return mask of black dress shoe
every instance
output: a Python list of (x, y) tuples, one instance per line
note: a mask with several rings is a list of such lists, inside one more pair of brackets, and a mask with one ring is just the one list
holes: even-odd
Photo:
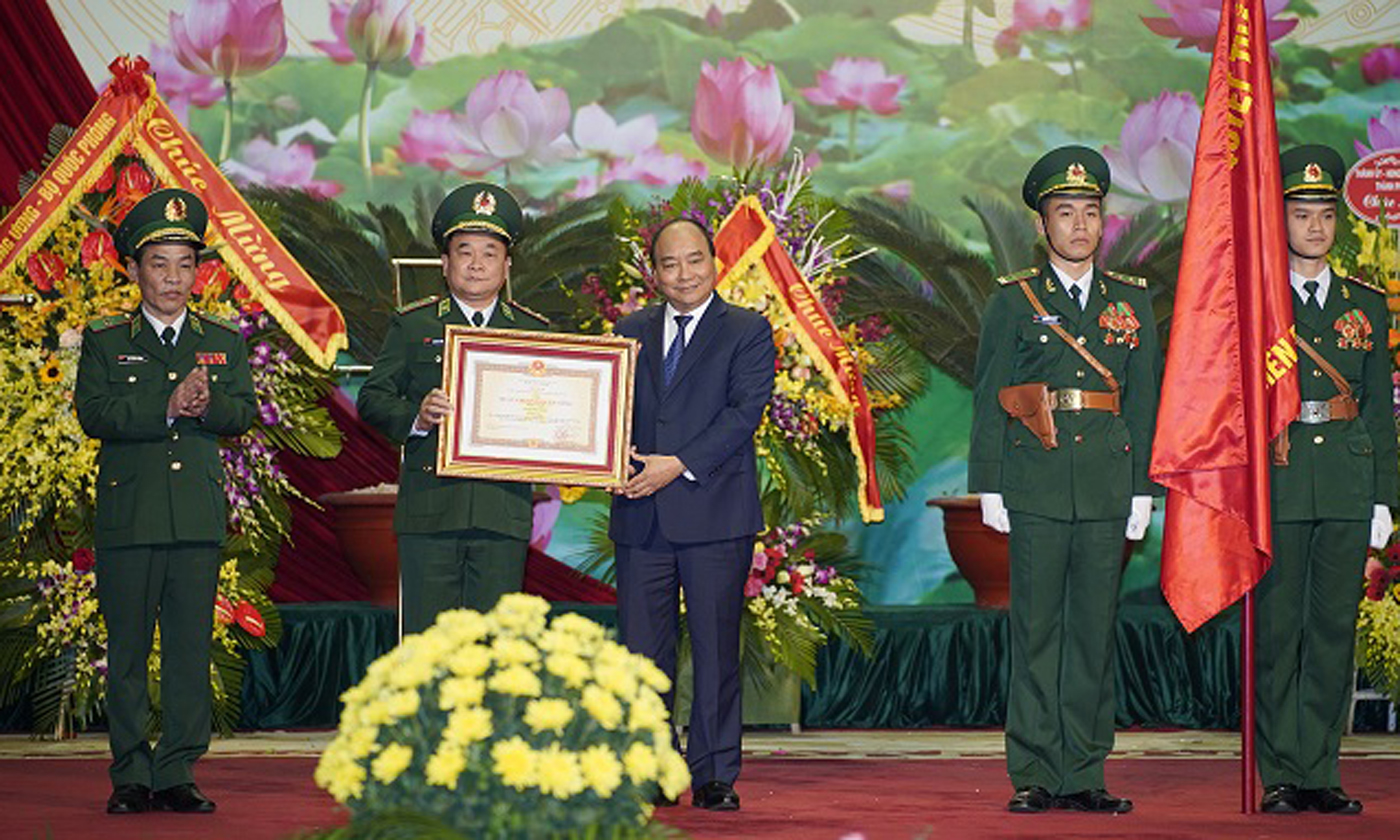
[(1055, 797), (1054, 807), (1058, 809), (1098, 813), (1124, 814), (1130, 812), (1134, 807), (1130, 800), (1113, 796), (1103, 789), (1094, 789)]
[(194, 783), (186, 783), (155, 791), (151, 796), (151, 806), (152, 810), (184, 813), (213, 813), (216, 808), (215, 803), (203, 795)]
[(1040, 813), (1049, 809), (1054, 799), (1045, 787), (1034, 785), (1017, 789), (1007, 806), (1008, 811), (1014, 813)]
[(1362, 803), (1358, 800), (1350, 798), (1341, 788), (1306, 788), (1298, 790), (1298, 798), (1302, 808), (1310, 808), (1321, 813), (1334, 814), (1360, 814), (1363, 809)]
[(122, 784), (115, 787), (107, 802), (106, 811), (110, 814), (121, 814), (142, 813), (150, 810), (150, 800), (151, 792), (148, 786), (137, 784)]
[(1266, 787), (1261, 801), (1260, 812), (1268, 814), (1292, 814), (1303, 810), (1303, 805), (1300, 798), (1300, 792), (1296, 785), (1290, 784), (1278, 784)]
[(736, 811), (740, 809), (740, 801), (737, 793), (731, 784), (721, 781), (711, 781), (693, 790), (692, 806), (714, 811)]

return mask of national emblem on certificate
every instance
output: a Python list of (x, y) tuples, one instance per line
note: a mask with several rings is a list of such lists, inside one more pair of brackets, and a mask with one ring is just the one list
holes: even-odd
[(444, 343), (443, 387), (454, 407), (438, 443), (437, 474), (447, 476), (602, 487), (620, 486), (625, 481), (637, 345), (634, 339), (610, 336), (589, 336), (448, 326)]

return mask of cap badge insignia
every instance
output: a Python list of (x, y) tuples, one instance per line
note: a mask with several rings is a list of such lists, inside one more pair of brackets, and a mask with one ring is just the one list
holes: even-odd
[(477, 193), (473, 200), (473, 208), (474, 212), (480, 215), (494, 215), (497, 206), (496, 197), (488, 191), (482, 191)]
[(1319, 164), (1315, 163), (1309, 163), (1304, 170), (1304, 183), (1320, 183), (1323, 179), (1323, 171)]
[(1075, 186), (1084, 186), (1088, 184), (1087, 170), (1081, 163), (1073, 163), (1066, 169), (1066, 181), (1068, 185)]
[(164, 211), (165, 218), (171, 222), (178, 222), (186, 220), (187, 216), (187, 206), (185, 201), (177, 196), (167, 201)]

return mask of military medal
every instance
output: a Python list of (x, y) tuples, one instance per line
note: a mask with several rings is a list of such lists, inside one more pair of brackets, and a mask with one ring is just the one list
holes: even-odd
[(201, 366), (216, 365), (227, 365), (227, 358), (225, 353), (221, 352), (196, 352), (196, 364)]
[(1359, 308), (1354, 308), (1343, 315), (1334, 322), (1334, 328), (1338, 334), (1337, 345), (1339, 349), (1357, 349), (1367, 351), (1372, 350), (1372, 342), (1370, 337), (1372, 333), (1372, 327), (1365, 315)]
[(1131, 305), (1124, 301), (1116, 301), (1110, 303), (1099, 316), (1099, 325), (1105, 330), (1104, 341), (1105, 345), (1123, 345), (1133, 350), (1140, 344), (1137, 331), (1141, 325), (1136, 317)]

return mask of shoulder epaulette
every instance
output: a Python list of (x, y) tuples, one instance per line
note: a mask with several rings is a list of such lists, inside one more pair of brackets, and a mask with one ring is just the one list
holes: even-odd
[(231, 332), (240, 332), (239, 325), (227, 319), (207, 313), (201, 312), (197, 312), (196, 314), (199, 319), (209, 324), (220, 327)]
[(398, 307), (397, 314), (405, 314), (416, 310), (437, 302), (440, 297), (436, 295), (429, 296), (416, 300)]
[(997, 283), (1001, 285), (1012, 285), (1039, 276), (1041, 270), (1037, 267), (1029, 267), (997, 278)]
[(1386, 294), (1385, 290), (1368, 282), (1358, 278), (1343, 274), (1334, 270), (1334, 275), (1355, 285), (1379, 294), (1383, 296)]
[(94, 332), (100, 332), (114, 327), (128, 324), (132, 316), (132, 313), (123, 313), (103, 317), (91, 322), (87, 327)]
[(1143, 289), (1147, 288), (1147, 280), (1139, 276), (1131, 275), (1109, 270), (1103, 270), (1103, 273), (1109, 278), (1121, 283), (1138, 288)]
[(512, 318), (511, 313), (512, 309), (517, 310), (547, 326), (551, 323), (549, 319), (541, 314), (513, 300), (511, 301), (503, 301), (502, 305), (503, 309), (503, 314), (508, 318)]

